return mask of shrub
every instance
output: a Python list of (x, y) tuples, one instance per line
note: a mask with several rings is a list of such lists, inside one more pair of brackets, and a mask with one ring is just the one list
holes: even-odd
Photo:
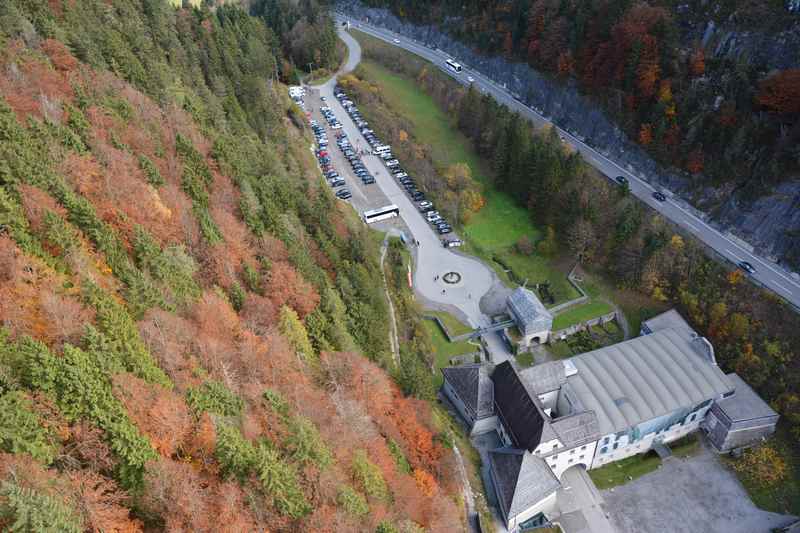
[(138, 157), (139, 166), (144, 173), (149, 184), (155, 187), (159, 187), (164, 185), (165, 181), (158, 168), (147, 156), (140, 154)]
[(354, 455), (352, 464), (353, 472), (353, 476), (359, 487), (368, 496), (377, 500), (387, 500), (389, 496), (389, 491), (380, 469), (368, 459), (366, 452), (363, 450), (357, 450)]
[(41, 493), (30, 488), (22, 487), (16, 483), (4, 481), (0, 487), (0, 524), (5, 524), (9, 527), (8, 531), (39, 533), (82, 533), (83, 529), (79, 515), (64, 502), (48, 494)]
[(740, 459), (733, 461), (733, 467), (735, 471), (746, 478), (753, 483), (765, 487), (773, 486), (784, 480), (788, 472), (786, 461), (776, 449), (770, 445), (766, 444), (756, 448), (752, 448), (745, 451)]

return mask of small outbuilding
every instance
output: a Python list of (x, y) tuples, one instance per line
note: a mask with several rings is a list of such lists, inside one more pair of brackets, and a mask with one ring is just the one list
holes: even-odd
[(731, 373), (726, 376), (734, 386), (734, 391), (721, 399), (714, 402), (706, 418), (701, 426), (708, 436), (711, 443), (718, 452), (725, 453), (738, 450), (759, 444), (766, 438), (774, 433), (779, 416), (756, 392), (735, 373)]
[(533, 292), (523, 287), (518, 287), (508, 296), (507, 303), (508, 310), (518, 329), (521, 336), (519, 343), (521, 348), (526, 348), (536, 344), (543, 344), (547, 342), (552, 328), (553, 316), (545, 307)]

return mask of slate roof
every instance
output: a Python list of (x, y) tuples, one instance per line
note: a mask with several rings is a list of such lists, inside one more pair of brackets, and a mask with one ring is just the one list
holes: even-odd
[(507, 302), (518, 326), (523, 335), (551, 329), (553, 319), (552, 315), (539, 300), (533, 292), (523, 287), (517, 287), (508, 297)]
[(731, 421), (733, 423), (779, 416), (747, 383), (743, 381), (741, 377), (734, 373), (729, 373), (727, 377), (733, 385), (735, 389), (735, 395), (716, 401), (716, 404)]
[(537, 404), (538, 400), (533, 392), (528, 390), (510, 361), (506, 361), (496, 366), (491, 378), (494, 383), (494, 399), (496, 411), (517, 447), (531, 451), (535, 449), (542, 439), (544, 426), (548, 425), (546, 417)]
[(514, 448), (503, 448), (489, 452), (490, 469), (500, 505), (507, 520), (526, 510), (559, 489), (561, 485), (543, 459), (532, 454)]
[(475, 419), (483, 419), (494, 415), (494, 385), (489, 376), (486, 366), (479, 364), (470, 364), (453, 367), (447, 367), (442, 369), (443, 376), (448, 382), (475, 417)]
[(549, 392), (558, 390), (566, 381), (566, 374), (564, 364), (560, 361), (553, 361), (535, 365), (524, 369), (519, 372), (520, 378), (537, 394), (543, 394)]
[(553, 420), (550, 425), (563, 445), (568, 448), (588, 442), (598, 440), (601, 436), (597, 417), (593, 411), (585, 411)]
[(692, 407), (706, 400), (716, 398), (734, 388), (719, 367), (696, 351), (694, 342), (698, 340), (680, 327), (663, 330), (570, 358), (578, 372), (568, 377), (567, 382), (578, 397), (584, 408), (596, 414), (600, 432), (604, 435), (628, 429), (642, 422), (685, 408)]

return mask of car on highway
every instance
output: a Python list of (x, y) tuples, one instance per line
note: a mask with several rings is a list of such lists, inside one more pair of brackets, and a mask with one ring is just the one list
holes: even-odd
[(737, 263), (737, 266), (746, 272), (752, 275), (756, 273), (756, 269), (752, 266), (752, 264), (746, 261), (741, 261)]
[(656, 200), (660, 202), (665, 202), (667, 199), (663, 192), (658, 191), (656, 191), (652, 193), (652, 197)]
[(617, 183), (624, 186), (624, 185), (628, 185), (628, 179), (624, 176), (618, 175), (620, 176), (616, 176), (614, 179)]
[(394, 40), (393, 38), (393, 42), (396, 44), (400, 44), (400, 40), (395, 38)]
[(470, 83), (474, 83), (475, 79), (472, 76), (468, 76), (467, 79), (468, 82)]

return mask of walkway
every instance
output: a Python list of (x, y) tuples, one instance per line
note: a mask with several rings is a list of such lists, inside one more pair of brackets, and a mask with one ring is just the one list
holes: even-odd
[(557, 505), (559, 513), (553, 520), (561, 526), (565, 533), (615, 533), (615, 529), (606, 516), (602, 507), (603, 499), (599, 492), (589, 477), (588, 473), (583, 467), (572, 467), (564, 472), (561, 479), (562, 487), (557, 494)]

